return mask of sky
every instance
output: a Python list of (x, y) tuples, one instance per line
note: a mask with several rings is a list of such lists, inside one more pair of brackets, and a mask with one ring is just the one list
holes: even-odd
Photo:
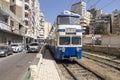
[(50, 22), (52, 25), (54, 21), (55, 20), (57, 15), (60, 14), (61, 11), (66, 10), (71, 10), (71, 5), (77, 2), (82, 1), (86, 2), (86, 8), (87, 10), (91, 8), (92, 6), (99, 9), (102, 9), (103, 13), (112, 13), (112, 11), (114, 11), (116, 9), (120, 10), (120, 0), (40, 0), (40, 9), (43, 13), (46, 21)]

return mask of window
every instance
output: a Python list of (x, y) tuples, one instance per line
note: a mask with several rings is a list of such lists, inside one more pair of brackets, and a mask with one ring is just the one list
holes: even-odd
[(81, 45), (81, 38), (79, 37), (72, 37), (72, 44), (75, 45)]
[(62, 45), (70, 45), (70, 37), (60, 37), (59, 40), (59, 44)]
[(80, 23), (79, 16), (58, 16), (58, 24), (60, 25), (61, 24), (74, 25), (79, 25)]

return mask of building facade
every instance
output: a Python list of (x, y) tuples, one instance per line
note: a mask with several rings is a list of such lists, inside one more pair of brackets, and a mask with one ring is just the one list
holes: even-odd
[(25, 26), (22, 22), (22, 17), (21, 19), (22, 13), (18, 13), (18, 11), (21, 12), (22, 10), (22, 1), (20, 0), (15, 1), (17, 0), (0, 0), (0, 44), (6, 44), (6, 45), (11, 43), (13, 42), (17, 42), (24, 43), (25, 30), (26, 30)]
[(113, 10), (112, 17), (112, 33), (115, 34), (119, 34), (120, 32), (120, 10), (115, 10), (114, 12)]
[(91, 17), (91, 13), (86, 10), (86, 3), (84, 2), (78, 2), (74, 4), (73, 4), (71, 8), (71, 11), (76, 13), (80, 15), (80, 22), (82, 27), (83, 33), (86, 33), (86, 30), (89, 26)]
[(90, 26), (90, 32), (89, 30), (90, 34), (110, 34), (112, 29), (111, 16), (110, 14), (102, 14), (100, 15), (95, 18), (91, 19)]
[(101, 15), (102, 14), (102, 10), (100, 9), (93, 8), (89, 10), (88, 11), (92, 14), (92, 18), (95, 18)]
[(43, 41), (45, 39), (44, 34), (44, 26), (45, 22), (44, 15), (42, 11), (40, 11), (40, 26), (39, 37), (39, 41)]
[(45, 20), (44, 27), (44, 37), (46, 40), (48, 36), (51, 29), (51, 23), (46, 21)]
[(30, 40), (38, 39), (36, 38), (39, 37), (40, 29), (41, 29), (41, 25), (40, 21), (41, 19), (40, 15), (39, 0), (0, 0), (0, 43), (6, 44), (15, 43), (23, 43), (30, 42)]

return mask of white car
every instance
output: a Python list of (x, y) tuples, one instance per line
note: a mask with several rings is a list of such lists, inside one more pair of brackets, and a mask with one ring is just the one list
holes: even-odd
[(18, 43), (14, 43), (12, 44), (11, 45), (11, 46), (13, 50), (13, 52), (22, 52), (23, 48), (22, 44)]

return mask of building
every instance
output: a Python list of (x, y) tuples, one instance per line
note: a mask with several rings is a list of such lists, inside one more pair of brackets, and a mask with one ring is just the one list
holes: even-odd
[(19, 42), (24, 43), (25, 30), (26, 30), (25, 26), (22, 22), (22, 15), (23, 15), (21, 11), (22, 11), (23, 7), (22, 6), (22, 1), (20, 0), (15, 1), (17, 0), (0, 0), (0, 44), (9, 44), (13, 42)]
[[(39, 0), (0, 0), (0, 32), (1, 30), (0, 35), (0, 43), (10, 44), (12, 41), (12, 43), (16, 42), (23, 43), (28, 43), (35, 40), (36, 39), (40, 36), (39, 33), (40, 33), (41, 25), (40, 21), (41, 19), (40, 15)], [(6, 35), (3, 37), (1, 36)]]
[(92, 18), (95, 18), (101, 15), (102, 14), (102, 10), (100, 9), (93, 8), (89, 10), (88, 11), (92, 14)]
[(48, 36), (51, 29), (51, 23), (46, 21), (45, 20), (44, 27), (44, 37), (46, 40)]
[(40, 19), (41, 21), (40, 12), (40, 7), (39, 0), (24, 0), (24, 24), (25, 24), (27, 28), (26, 35), (26, 42), (29, 43), (32, 41), (36, 40), (38, 40), (36, 39), (40, 37), (39, 33), (40, 33), (41, 26)]
[(81, 16), (85, 16), (86, 12), (86, 3), (84, 2), (78, 2), (74, 4), (73, 4), (71, 8), (72, 11), (81, 15)]
[(80, 22), (83, 30), (83, 34), (84, 32), (85, 34), (89, 32), (85, 32), (88, 30), (86, 29), (89, 28), (90, 21), (91, 17), (91, 13), (86, 10), (86, 3), (84, 2), (78, 2), (74, 4), (73, 4), (71, 8), (71, 11), (76, 13), (80, 15)]
[(111, 14), (102, 14), (100, 15), (95, 18), (91, 19), (90, 28), (90, 34), (110, 34), (112, 29), (111, 16)]
[(42, 11), (40, 11), (40, 26), (39, 37), (39, 41), (43, 41), (45, 39), (44, 34), (44, 21), (45, 23), (44, 15)]
[(116, 10), (112, 12), (112, 33), (115, 34), (120, 33), (120, 10)]

